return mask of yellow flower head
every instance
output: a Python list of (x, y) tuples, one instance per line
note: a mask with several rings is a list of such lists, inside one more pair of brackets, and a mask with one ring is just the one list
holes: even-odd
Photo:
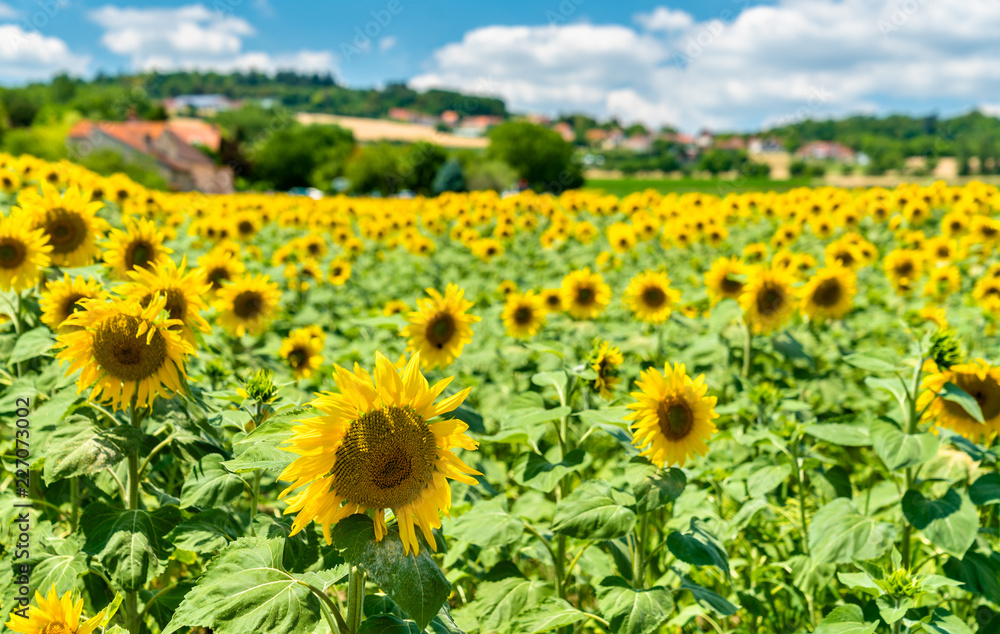
[(8, 217), (0, 219), (0, 290), (7, 291), (11, 290), (20, 291), (35, 285), (42, 276), (43, 269), (49, 265), (52, 247), (46, 243), (46, 239), (42, 231), (31, 227), (30, 219), (21, 213), (15, 213)]
[(641, 321), (648, 323), (662, 323), (668, 319), (674, 306), (680, 301), (680, 292), (670, 287), (670, 280), (664, 272), (646, 271), (635, 276), (626, 289), (624, 295), (624, 302), (635, 316)]
[(528, 338), (536, 335), (545, 322), (545, 309), (541, 297), (531, 290), (523, 294), (515, 292), (508, 295), (502, 314), (502, 320), (509, 336), (516, 338)]
[(91, 634), (97, 629), (104, 617), (104, 610), (80, 624), (84, 603), (83, 598), (79, 598), (74, 602), (70, 590), (59, 598), (54, 583), (46, 597), (36, 591), (34, 604), (27, 607), (27, 616), (22, 616), (11, 610), (10, 619), (6, 624), (7, 628), (19, 634)]
[(281, 296), (280, 288), (266, 275), (246, 275), (224, 285), (217, 293), (215, 307), (218, 312), (217, 321), (226, 331), (238, 337), (248, 333), (255, 335), (262, 334), (277, 311)]
[[(949, 369), (927, 376), (922, 383), (922, 392), (916, 405), (921, 409), (926, 408), (926, 415), (936, 426), (951, 429), (970, 440), (977, 441), (989, 437), (1000, 432), (1000, 366), (992, 366), (980, 358), (977, 362), (951, 366)], [(938, 396), (947, 383), (953, 383), (975, 399), (980, 408), (984, 422), (981, 423), (969, 414), (960, 404)]]
[(612, 399), (612, 391), (620, 380), (616, 369), (625, 361), (618, 347), (612, 347), (609, 342), (603, 341), (599, 347), (595, 350), (588, 362), (591, 368), (598, 374), (591, 384), (591, 389), (607, 400)]
[(814, 320), (833, 319), (840, 319), (851, 310), (856, 289), (856, 279), (854, 273), (842, 266), (833, 266), (819, 270), (805, 285), (801, 291), (802, 307), (802, 312)]
[(279, 351), (279, 355), (286, 360), (296, 378), (310, 378), (315, 370), (322, 364), (323, 358), (320, 354), (323, 349), (325, 341), (325, 335), (317, 326), (292, 330), (287, 338), (285, 338)]
[(564, 309), (577, 319), (592, 319), (598, 316), (610, 303), (611, 293), (610, 287), (605, 283), (602, 276), (598, 273), (592, 273), (589, 267), (582, 270), (574, 271), (564, 277), (561, 289), (562, 302)]
[(473, 306), (473, 302), (464, 299), (464, 291), (455, 284), (448, 284), (444, 295), (433, 289), (425, 289), (430, 298), (418, 299), (418, 309), (409, 313), (407, 319), (410, 323), (403, 329), (402, 334), (408, 338), (407, 352), (420, 352), (421, 361), (426, 369), (448, 366), (461, 354), (463, 347), (472, 340), (471, 324), (480, 321), (480, 317), (467, 313), (468, 309)]
[[(82, 308), (82, 300), (97, 299), (105, 299), (109, 296), (103, 289), (101, 282), (89, 277), (85, 280), (81, 275), (72, 280), (66, 273), (63, 280), (49, 282), (41, 296), (40, 303), (42, 310), (42, 321), (54, 331), (58, 331), (64, 328), (63, 324), (73, 313)], [(73, 328), (66, 326), (66, 331)]]
[(42, 184), (40, 194), (35, 189), (29, 189), (20, 196), (18, 202), (31, 219), (33, 227), (43, 231), (47, 242), (52, 248), (51, 255), (52, 261), (56, 266), (71, 267), (87, 265), (101, 252), (98, 244), (107, 228), (107, 223), (95, 213), (104, 206), (103, 202), (91, 202), (90, 192), (82, 192), (78, 186), (71, 186), (63, 195), (52, 185)]
[(163, 258), (160, 262), (149, 268), (141, 268), (128, 272), (132, 281), (121, 286), (116, 291), (120, 296), (137, 300), (142, 306), (147, 306), (157, 294), (166, 298), (165, 307), (171, 319), (180, 321), (185, 338), (194, 343), (194, 330), (206, 333), (210, 332), (210, 326), (200, 313), (208, 309), (205, 298), (212, 286), (205, 280), (203, 269), (187, 270), (187, 260), (185, 255), (180, 266), (168, 257)]
[(127, 279), (129, 272), (137, 269), (158, 265), (173, 251), (163, 245), (164, 235), (151, 220), (138, 219), (140, 220), (128, 219), (124, 222), (127, 230), (111, 229), (104, 256), (105, 264), (118, 278)]
[(792, 316), (796, 307), (795, 293), (792, 284), (792, 278), (790, 274), (779, 269), (769, 269), (761, 268), (752, 273), (739, 299), (740, 304), (744, 311), (744, 317), (752, 331), (759, 334), (765, 334), (778, 329)]

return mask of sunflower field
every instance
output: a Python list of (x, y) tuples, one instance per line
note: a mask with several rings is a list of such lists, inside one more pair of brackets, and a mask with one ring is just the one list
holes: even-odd
[(0, 155), (0, 351), (0, 444), (0, 631), (25, 634), (160, 633), (639, 633), (999, 634), (1000, 617), (1000, 190), (982, 183), (909, 185), (888, 189), (797, 188), (786, 193), (605, 195), (588, 190), (500, 197), (491, 191), (402, 200), (248, 194), (221, 196), (148, 191), (121, 176), (104, 178), (69, 164)]

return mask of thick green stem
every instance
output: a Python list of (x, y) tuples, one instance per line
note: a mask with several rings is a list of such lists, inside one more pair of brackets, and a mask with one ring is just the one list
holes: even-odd
[(346, 617), (349, 634), (356, 634), (359, 630), (362, 618), (363, 608), (363, 602), (365, 594), (365, 572), (355, 565), (351, 571), (349, 579), (347, 602), (347, 615)]
[(796, 437), (791, 444), (793, 462), (794, 460), (794, 473), (796, 481), (796, 487), (799, 506), (799, 513), (800, 527), (803, 549), (803, 553), (809, 555), (808, 538), (808, 524), (806, 515), (805, 494), (801, 464), (798, 451), (798, 445), (799, 441)]
[(78, 522), (80, 495), (79, 490), (79, 482), (78, 477), (75, 476), (70, 479), (71, 491), (71, 503), (70, 524), (71, 532), (76, 533)]
[[(128, 460), (128, 510), (137, 510), (139, 499), (139, 467), (138, 450), (129, 453)], [(126, 618), (126, 627), (131, 634), (140, 634), (140, 618), (137, 600), (139, 594), (135, 591), (128, 591), (125, 596)], [(133, 400), (130, 410), (131, 424), (138, 429), (141, 424), (141, 418), (139, 417), (135, 398)]]
[(742, 374), (742, 378), (748, 378), (750, 374), (752, 355), (752, 333), (748, 324), (744, 323), (744, 348)]
[[(919, 417), (917, 410), (917, 398), (919, 390), (924, 359), (922, 354), (917, 362), (917, 366), (914, 372), (911, 388), (907, 396), (908, 403), (907, 422), (907, 434), (914, 434), (918, 432)], [(908, 520), (904, 519), (901, 555), (901, 564), (904, 569), (909, 570), (911, 566), (911, 547), (912, 527)], [(907, 467), (905, 471), (905, 491), (909, 491), (913, 487), (914, 481), (914, 471), (912, 467)]]
[(649, 521), (649, 513), (643, 513), (640, 518), (639, 525), (635, 533), (633, 563), (632, 585), (634, 589), (639, 590), (643, 589), (645, 585), (645, 566)]
[(251, 491), (250, 516), (250, 536), (253, 537), (255, 533), (253, 523), (254, 518), (258, 512), (258, 503), (262, 473), (259, 469), (253, 471), (253, 483)]

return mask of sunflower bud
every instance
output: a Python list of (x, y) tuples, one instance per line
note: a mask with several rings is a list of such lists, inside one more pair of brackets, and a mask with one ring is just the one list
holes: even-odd
[(908, 571), (904, 569), (898, 569), (891, 574), (885, 579), (878, 582), (886, 593), (897, 599), (906, 597), (911, 598), (917, 595), (920, 591), (920, 584), (918, 580), (910, 575)]
[(932, 335), (929, 357), (942, 369), (947, 369), (962, 362), (962, 354), (954, 329), (940, 329)]
[(749, 395), (751, 402), (760, 407), (768, 408), (776, 405), (781, 399), (780, 393), (775, 385), (767, 380), (756, 385), (750, 390)]
[(217, 358), (208, 362), (205, 369), (205, 375), (209, 380), (213, 386), (225, 379), (228, 373), (225, 363)]
[(271, 372), (264, 370), (259, 370), (250, 377), (246, 384), (245, 393), (248, 398), (262, 404), (266, 404), (271, 402), (277, 397), (277, 389), (274, 384)]

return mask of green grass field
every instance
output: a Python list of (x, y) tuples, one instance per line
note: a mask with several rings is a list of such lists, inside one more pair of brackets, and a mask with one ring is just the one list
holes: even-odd
[(600, 190), (606, 193), (621, 196), (648, 189), (653, 189), (663, 193), (675, 192), (679, 193), (696, 192), (714, 193), (721, 195), (754, 191), (770, 191), (783, 192), (797, 187), (808, 186), (812, 183), (810, 179), (803, 178), (777, 181), (768, 179), (739, 179), (733, 180), (685, 178), (681, 179), (611, 179), (603, 180), (593, 179), (587, 181), (586, 188), (594, 190)]

